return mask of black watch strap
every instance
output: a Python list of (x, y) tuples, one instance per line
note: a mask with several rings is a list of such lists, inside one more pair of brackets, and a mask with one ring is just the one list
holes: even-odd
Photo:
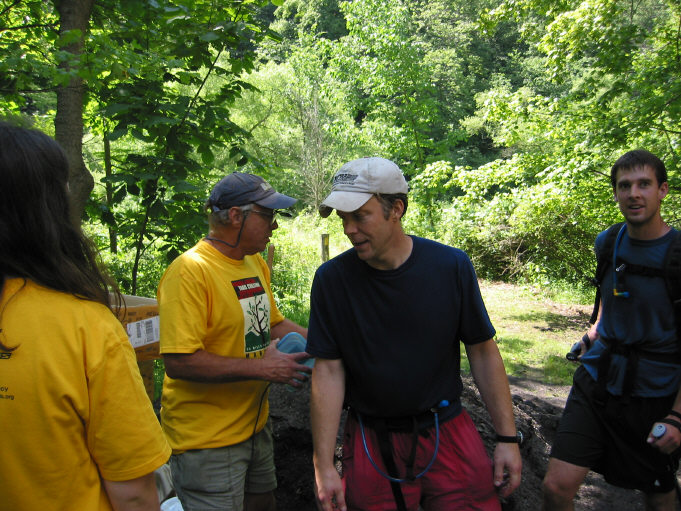
[(515, 436), (507, 436), (496, 434), (496, 441), (500, 443), (514, 443), (521, 444), (523, 440), (523, 436), (520, 430), (518, 430)]
[(664, 418), (658, 421), (658, 422), (672, 425), (673, 426), (680, 431), (681, 431), (681, 422), (677, 421), (678, 420)]
[(681, 419), (681, 413), (677, 412), (678, 411), (671, 409), (668, 413), (668, 415), (671, 415), (679, 419)]

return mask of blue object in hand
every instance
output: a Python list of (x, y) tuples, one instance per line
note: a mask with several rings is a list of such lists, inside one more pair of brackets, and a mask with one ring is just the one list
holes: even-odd
[(653, 427), (652, 436), (656, 439), (658, 439), (662, 437), (666, 432), (666, 426), (663, 424), (658, 424), (660, 423), (656, 424), (654, 428)]
[[(288, 353), (297, 353), (306, 351), (306, 347), (307, 343), (305, 338), (297, 332), (291, 332), (287, 334), (278, 342), (277, 347), (281, 352)], [(312, 368), (314, 365), (315, 360), (313, 357), (300, 362), (300, 363)], [(296, 390), (296, 388), (287, 384), (290, 390)], [(305, 380), (296, 380), (302, 382)]]

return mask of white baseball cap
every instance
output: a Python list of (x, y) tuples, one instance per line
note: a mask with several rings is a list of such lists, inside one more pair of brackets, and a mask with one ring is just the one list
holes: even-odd
[(320, 215), (325, 218), (329, 216), (333, 209), (345, 212), (351, 212), (360, 208), (375, 194), (387, 194), (408, 193), (408, 186), (403, 174), (399, 167), (391, 161), (380, 157), (366, 157), (351, 161), (343, 165), (334, 176), (331, 193), (322, 202), (319, 209)]

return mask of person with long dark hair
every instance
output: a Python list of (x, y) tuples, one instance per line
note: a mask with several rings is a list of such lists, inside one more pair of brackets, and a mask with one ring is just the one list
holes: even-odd
[(111, 309), (111, 297), (120, 306), (120, 293), (105, 272), (99, 268), (92, 243), (69, 221), (68, 164), (63, 150), (52, 138), (38, 131), (0, 122), (0, 429), (2, 433), (0, 492), (3, 507), (14, 511), (43, 509), (132, 510), (160, 509), (153, 472), (167, 461), (170, 451), (144, 389), (133, 351), (125, 332)]

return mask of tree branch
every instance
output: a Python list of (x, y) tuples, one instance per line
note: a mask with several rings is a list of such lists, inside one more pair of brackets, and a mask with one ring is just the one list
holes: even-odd
[[(10, 27), (6, 27), (2, 29), (3, 32), (8, 31), (19, 31), (34, 28), (42, 28), (57, 29), (57, 23), (52, 23), (50, 24), (30, 24)], [(0, 13), (0, 18), (2, 15)]]
[(271, 115), (273, 109), (273, 105), (270, 103), (267, 111), (265, 115), (252, 126), (248, 131), (252, 133), (255, 129), (264, 124)]
[(15, 0), (14, 2), (10, 4), (4, 9), (0, 13), (0, 17), (4, 17), (9, 11), (20, 3), (21, 3), (21, 0)]

